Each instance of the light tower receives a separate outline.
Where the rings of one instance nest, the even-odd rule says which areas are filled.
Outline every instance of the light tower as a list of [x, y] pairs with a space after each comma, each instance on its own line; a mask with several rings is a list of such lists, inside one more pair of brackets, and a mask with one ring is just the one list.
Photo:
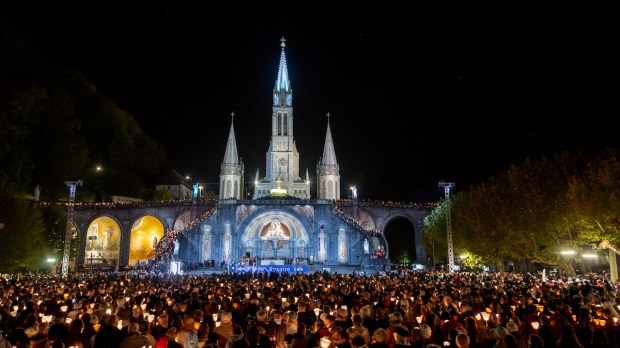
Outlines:
[[454, 257], [452, 237], [451, 216], [450, 190], [454, 185], [454, 183], [449, 183], [441, 181], [439, 183], [439, 187], [443, 187], [444, 189], [446, 201], [446, 216], [447, 238], [448, 258], [448, 262], [449, 272], [454, 272]]
[[62, 264], [62, 276], [67, 278], [68, 274], [72, 234], [72, 223], [73, 206], [75, 199], [76, 187], [83, 185], [81, 180], [76, 181], [66, 181], [65, 184], [69, 189], [69, 202], [67, 214], [65, 242]]

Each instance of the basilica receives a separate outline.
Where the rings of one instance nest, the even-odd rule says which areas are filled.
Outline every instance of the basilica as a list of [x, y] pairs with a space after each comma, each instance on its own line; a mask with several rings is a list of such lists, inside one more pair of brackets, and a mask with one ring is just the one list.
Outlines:
[[[334, 209], [333, 201], [340, 199], [340, 174], [328, 121], [323, 154], [317, 166], [317, 197], [310, 197], [310, 178], [307, 168], [304, 174], [300, 173], [299, 153], [294, 140], [294, 130], [293, 93], [287, 67], [284, 38], [282, 40], [279, 66], [272, 97], [271, 136], [265, 162], [265, 173], [256, 172], [252, 199], [247, 201], [243, 195], [244, 166], [238, 156], [233, 123], [231, 126], [223, 161], [221, 166], [219, 200], [215, 212], [187, 234], [186, 250], [200, 259], [213, 259], [233, 262], [241, 257], [255, 257], [273, 264], [282, 263], [281, 259], [310, 261], [326, 264], [362, 264], [365, 256], [370, 256], [372, 237], [369, 232], [360, 226], [349, 222]], [[191, 245], [202, 245], [198, 253], [189, 250]], [[385, 248], [381, 241], [375, 240], [376, 248]]]
[[426, 260], [426, 254], [422, 244], [423, 219], [430, 211], [424, 208], [372, 206], [359, 204], [355, 190], [351, 201], [340, 200], [341, 183], [338, 164], [328, 118], [323, 153], [317, 165], [317, 197], [311, 197], [309, 172], [300, 173], [300, 156], [294, 140], [293, 93], [287, 67], [284, 38], [282, 39], [279, 65], [272, 97], [271, 136], [266, 157], [264, 175], [257, 169], [252, 196], [244, 197], [244, 165], [239, 156], [236, 142], [233, 115], [219, 177], [219, 199], [215, 201], [196, 200], [197, 187], [192, 201], [179, 204], [134, 204], [128, 209], [115, 207], [106, 211], [81, 207], [73, 215], [75, 226], [81, 236], [76, 266], [95, 262], [123, 266], [157, 262], [162, 243], [172, 245], [170, 259], [176, 262], [187, 262], [244, 265], [248, 259], [257, 260], [256, 266], [283, 267], [313, 265], [317, 264], [362, 267], [389, 264], [389, 255], [387, 241], [381, 230], [395, 218], [407, 218], [412, 224], [411, 240], [416, 250], [415, 260]]

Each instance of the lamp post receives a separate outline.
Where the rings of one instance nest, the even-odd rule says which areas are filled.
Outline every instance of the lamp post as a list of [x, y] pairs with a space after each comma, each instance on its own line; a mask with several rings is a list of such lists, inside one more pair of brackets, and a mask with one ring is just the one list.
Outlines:
[[68, 274], [72, 234], [72, 226], [73, 206], [75, 199], [76, 187], [83, 185], [81, 180], [76, 181], [68, 181], [64, 184], [69, 187], [69, 202], [68, 206], [66, 226], [65, 241], [63, 257], [62, 266], [62, 276], [67, 278]]
[[451, 214], [450, 207], [451, 203], [450, 202], [450, 190], [454, 185], [454, 183], [448, 183], [443, 181], [439, 183], [439, 187], [443, 187], [444, 189], [446, 201], [446, 217], [447, 237], [448, 259], [448, 271], [453, 273], [454, 269], [454, 258], [452, 237]]
[[197, 188], [199, 188], [199, 199], [202, 199], [202, 194], [203, 186], [201, 185]]
[[90, 258], [90, 270], [91, 276], [93, 273], [93, 260], [94, 248], [94, 244], [97, 238], [97, 236], [96, 235], [92, 235], [88, 237], [88, 241], [89, 240], [91, 245]]

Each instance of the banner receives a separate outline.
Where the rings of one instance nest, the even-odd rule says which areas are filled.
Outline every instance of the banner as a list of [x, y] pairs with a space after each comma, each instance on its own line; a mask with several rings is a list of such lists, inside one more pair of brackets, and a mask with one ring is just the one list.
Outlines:
[[280, 272], [297, 273], [308, 273], [308, 265], [275, 265], [253, 266], [237, 265], [232, 268], [232, 272], [263, 272], [263, 271], [268, 273], [272, 271], [282, 273]]

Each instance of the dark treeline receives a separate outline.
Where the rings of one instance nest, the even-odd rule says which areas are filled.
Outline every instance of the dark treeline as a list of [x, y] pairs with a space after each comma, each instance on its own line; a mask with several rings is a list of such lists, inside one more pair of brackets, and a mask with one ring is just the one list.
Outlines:
[[64, 181], [82, 179], [83, 187], [77, 192], [83, 200], [105, 201], [108, 195], [117, 195], [141, 197], [143, 188], [152, 188], [160, 172], [166, 157], [162, 146], [142, 130], [133, 115], [119, 108], [114, 101], [100, 94], [95, 86], [86, 79], [81, 72], [55, 64], [38, 53], [36, 48], [29, 41], [28, 35], [9, 20], [0, 20], [0, 173], [16, 186], [19, 192], [33, 194], [35, 186], [41, 186], [41, 199], [64, 199], [69, 195]]

